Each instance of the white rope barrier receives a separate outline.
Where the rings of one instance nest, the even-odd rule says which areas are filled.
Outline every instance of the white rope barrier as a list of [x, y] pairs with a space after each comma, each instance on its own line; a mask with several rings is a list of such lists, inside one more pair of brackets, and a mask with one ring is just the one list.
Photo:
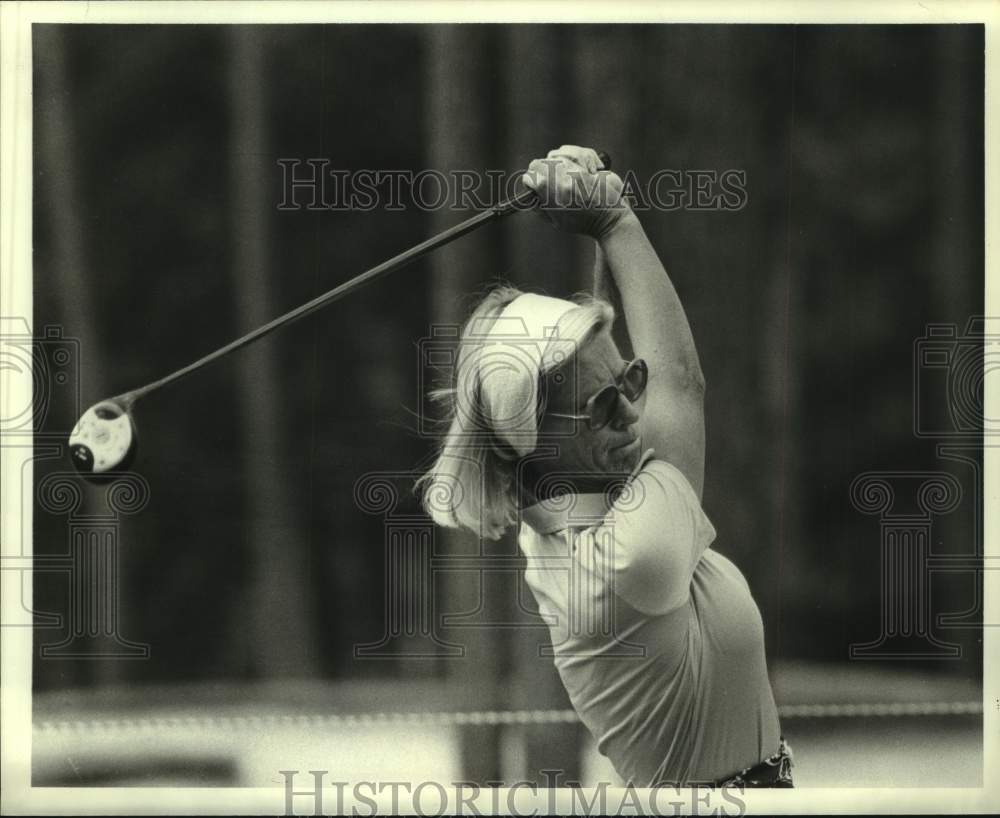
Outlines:
[[867, 703], [806, 705], [787, 705], [779, 708], [779, 714], [786, 718], [877, 717], [974, 715], [983, 713], [983, 706], [981, 702], [893, 702], [872, 704]]
[[[41, 733], [92, 732], [142, 732], [167, 730], [232, 731], [295, 727], [328, 729], [367, 727], [379, 725], [405, 725], [442, 727], [463, 726], [574, 724], [580, 720], [574, 710], [514, 710], [507, 711], [427, 712], [399, 713], [345, 713], [306, 715], [175, 716], [61, 721], [43, 720], [34, 725], [34, 730]], [[935, 716], [978, 715], [984, 711], [981, 702], [896, 702], [882, 703], [787, 705], [778, 708], [781, 718], [923, 717]]]

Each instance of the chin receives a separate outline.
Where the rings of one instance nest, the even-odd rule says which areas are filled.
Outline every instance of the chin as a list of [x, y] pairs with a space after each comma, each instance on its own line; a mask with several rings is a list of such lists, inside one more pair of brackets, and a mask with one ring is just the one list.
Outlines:
[[630, 473], [638, 463], [642, 451], [641, 444], [641, 440], [637, 439], [636, 441], [623, 447], [616, 448], [609, 451], [606, 458], [609, 467], [608, 471], [614, 473]]

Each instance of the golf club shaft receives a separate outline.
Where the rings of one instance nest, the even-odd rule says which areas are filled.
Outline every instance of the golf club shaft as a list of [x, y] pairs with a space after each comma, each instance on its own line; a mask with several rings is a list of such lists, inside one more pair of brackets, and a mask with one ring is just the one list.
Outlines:
[[119, 396], [115, 399], [127, 407], [140, 397], [169, 384], [212, 362], [248, 345], [284, 326], [288, 325], [341, 298], [379, 277], [395, 271], [415, 261], [428, 253], [457, 239], [485, 224], [519, 210], [528, 209], [535, 203], [536, 195], [533, 190], [527, 189], [517, 195], [470, 218], [385, 261], [292, 310], [274, 319], [186, 366], [171, 373], [156, 381]]

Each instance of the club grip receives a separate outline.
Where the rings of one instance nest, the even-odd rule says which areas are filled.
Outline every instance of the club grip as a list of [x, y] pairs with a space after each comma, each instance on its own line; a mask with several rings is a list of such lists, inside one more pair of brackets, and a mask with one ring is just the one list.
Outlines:
[[[504, 216], [510, 213], [533, 208], [537, 202], [536, 194], [532, 190], [525, 188], [517, 195], [510, 199], [504, 201], [482, 214], [480, 218], [492, 218]], [[603, 165], [603, 170], [608, 171], [612, 169], [612, 159], [606, 151], [596, 150], [597, 155]]]

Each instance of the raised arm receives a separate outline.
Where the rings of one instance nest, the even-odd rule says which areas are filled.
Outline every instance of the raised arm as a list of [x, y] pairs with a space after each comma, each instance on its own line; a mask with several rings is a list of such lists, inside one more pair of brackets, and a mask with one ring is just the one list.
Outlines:
[[630, 210], [598, 238], [598, 264], [609, 272], [618, 294], [634, 355], [645, 359], [651, 371], [640, 422], [645, 446], [653, 446], [659, 457], [675, 465], [689, 480], [700, 500], [703, 488], [705, 443], [704, 407], [705, 383], [690, 327], [678, 294], [650, 243], [635, 213]]
[[[610, 299], [624, 316], [633, 356], [645, 358], [650, 370], [649, 385], [643, 399], [641, 426], [645, 446], [655, 448], [658, 457], [678, 467], [701, 498], [704, 475], [705, 430], [703, 409], [705, 384], [690, 327], [677, 293], [635, 213], [614, 194], [620, 194], [623, 186], [617, 175], [603, 171], [597, 154], [591, 149], [566, 145], [549, 153], [548, 159], [532, 162], [524, 182], [540, 192], [543, 212], [557, 228], [592, 236], [598, 244], [595, 275], [595, 292]], [[574, 207], [567, 207], [567, 200], [572, 200]]]

